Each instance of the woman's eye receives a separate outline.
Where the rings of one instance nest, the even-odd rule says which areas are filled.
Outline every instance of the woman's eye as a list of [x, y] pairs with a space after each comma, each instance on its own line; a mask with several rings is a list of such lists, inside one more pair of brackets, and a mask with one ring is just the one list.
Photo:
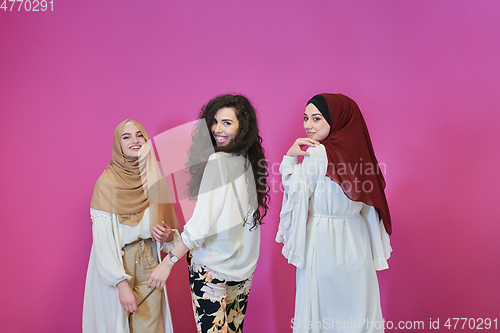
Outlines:
[[139, 134], [138, 137], [143, 137], [143, 135], [141, 134]]
[[313, 120], [316, 122], [317, 121], [321, 120], [321, 118], [314, 118]]
[[306, 117], [304, 117], [304, 121], [307, 121], [309, 119]]
[[130, 138], [127, 136], [122, 137], [123, 140], [126, 140]]
[[227, 126], [231, 125], [231, 122], [224, 122], [224, 125]]
[[213, 120], [213, 124], [217, 124], [217, 121], [215, 120]]

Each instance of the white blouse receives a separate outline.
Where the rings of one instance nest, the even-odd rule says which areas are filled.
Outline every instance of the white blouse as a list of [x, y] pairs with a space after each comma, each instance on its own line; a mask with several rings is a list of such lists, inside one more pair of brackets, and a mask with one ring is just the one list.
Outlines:
[[339, 185], [328, 178], [326, 172], [328, 162], [325, 147], [322, 145], [307, 148], [311, 156], [305, 157], [302, 164], [298, 164], [297, 157], [284, 156], [280, 168], [280, 172], [283, 176], [283, 185], [285, 189], [278, 233], [276, 237], [276, 241], [284, 244], [282, 254], [287, 258], [288, 262], [300, 268], [305, 268], [306, 250], [307, 221], [312, 217], [319, 221], [323, 219], [337, 219], [347, 220], [361, 216], [366, 223], [369, 232], [371, 248], [375, 270], [382, 270], [388, 268], [387, 260], [392, 250], [389, 237], [374, 207], [358, 202], [353, 201], [346, 197]]
[[[119, 215], [97, 210], [91, 208], [93, 243], [97, 256], [97, 262], [102, 279], [111, 285], [115, 285], [119, 282], [125, 279], [132, 279], [125, 272], [122, 258], [123, 254], [121, 249], [126, 245], [132, 243], [140, 238], [145, 239], [151, 238], [149, 206], [144, 212], [142, 219], [136, 226], [128, 226], [119, 223], [118, 216]], [[174, 229], [174, 239], [168, 243], [163, 243], [160, 249], [165, 252], [169, 252], [180, 237], [178, 231]], [[113, 226], [116, 226], [118, 232], [113, 232]]]
[[[253, 274], [258, 260], [260, 245], [260, 228], [256, 227], [251, 230], [253, 223], [252, 213], [257, 209], [255, 184], [252, 169], [245, 157], [219, 152], [211, 155], [204, 171], [195, 208], [192, 216], [185, 226], [181, 236], [184, 243], [191, 251], [194, 261], [216, 271], [227, 281], [241, 281], [247, 279]], [[247, 222], [243, 223], [246, 215]]]

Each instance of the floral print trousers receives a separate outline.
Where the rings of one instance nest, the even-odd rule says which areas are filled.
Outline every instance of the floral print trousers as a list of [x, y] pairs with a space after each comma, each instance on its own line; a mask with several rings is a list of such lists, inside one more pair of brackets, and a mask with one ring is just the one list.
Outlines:
[[226, 281], [216, 272], [207, 267], [192, 261], [192, 257], [189, 252], [187, 259], [189, 266], [189, 277], [192, 296], [193, 308], [198, 333], [241, 333], [253, 276], [243, 281]]

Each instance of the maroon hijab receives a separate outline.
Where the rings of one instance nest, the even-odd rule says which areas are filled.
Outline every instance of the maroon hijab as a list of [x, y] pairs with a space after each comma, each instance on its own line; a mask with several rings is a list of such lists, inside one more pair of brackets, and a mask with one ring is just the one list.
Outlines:
[[[357, 104], [350, 98], [341, 94], [325, 94], [320, 95], [326, 100], [330, 122], [330, 134], [321, 142], [325, 147], [328, 160], [327, 175], [330, 179], [341, 186], [346, 196], [353, 201], [359, 201], [371, 206], [375, 207], [381, 219], [388, 234], [392, 234], [391, 221], [387, 201], [384, 191], [385, 187], [385, 180], [374, 153], [367, 127]], [[323, 114], [325, 111], [320, 110]]]

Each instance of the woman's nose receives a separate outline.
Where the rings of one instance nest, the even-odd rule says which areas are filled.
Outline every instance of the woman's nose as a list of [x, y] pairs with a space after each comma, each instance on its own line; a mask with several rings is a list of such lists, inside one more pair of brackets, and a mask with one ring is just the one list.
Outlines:
[[214, 125], [214, 132], [220, 133], [221, 131], [221, 125], [222, 124], [218, 123]]

